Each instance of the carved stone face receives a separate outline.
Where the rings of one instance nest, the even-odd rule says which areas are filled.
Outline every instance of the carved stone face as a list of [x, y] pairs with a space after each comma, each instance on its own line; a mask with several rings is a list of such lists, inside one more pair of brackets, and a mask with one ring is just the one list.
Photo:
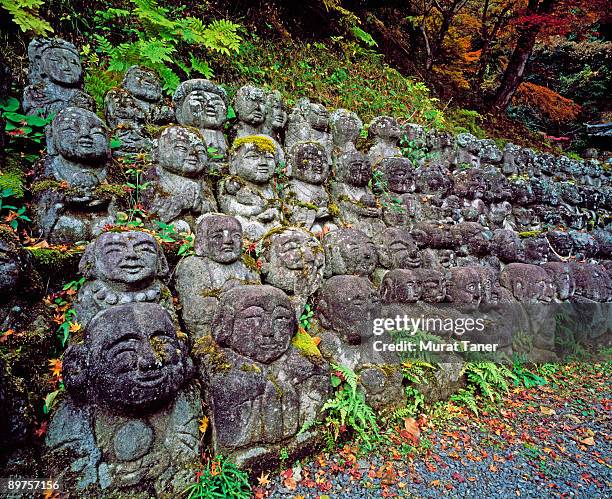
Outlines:
[[478, 223], [472, 222], [462, 222], [451, 227], [451, 234], [456, 248], [464, 247], [471, 256], [483, 256], [488, 253], [490, 246], [489, 242], [486, 236], [486, 229]]
[[292, 151], [292, 176], [297, 179], [308, 183], [318, 185], [324, 183], [329, 173], [329, 167], [325, 150], [320, 144], [311, 142], [297, 144]]
[[408, 231], [395, 228], [387, 228], [381, 233], [378, 247], [379, 257], [379, 262], [383, 267], [391, 269], [408, 269], [420, 267], [421, 261], [417, 246], [413, 239]]
[[106, 126], [93, 112], [74, 107], [68, 107], [59, 113], [54, 119], [51, 125], [54, 146], [62, 157], [74, 162], [79, 162], [96, 165], [100, 167], [104, 166], [109, 153], [109, 141]]
[[317, 258], [322, 260], [322, 249], [315, 237], [309, 237], [304, 233], [297, 230], [291, 230], [279, 234], [272, 239], [271, 250], [272, 259], [285, 268], [291, 270], [301, 270], [310, 268]]
[[232, 155], [230, 159], [230, 172], [246, 180], [259, 184], [264, 184], [271, 180], [275, 170], [276, 164], [276, 158], [273, 153], [259, 148], [254, 143], [246, 143], [238, 148]]
[[421, 297], [422, 301], [429, 303], [438, 303], [443, 302], [446, 297], [446, 282], [442, 273], [431, 269], [415, 269], [413, 271], [417, 277], [419, 285], [422, 291]]
[[65, 48], [55, 47], [46, 50], [42, 58], [42, 64], [43, 72], [46, 73], [51, 81], [60, 85], [69, 87], [74, 86], [80, 82], [82, 75], [82, 69], [80, 60], [77, 54]]
[[562, 256], [569, 256], [573, 251], [573, 242], [570, 236], [567, 232], [552, 231], [547, 233], [547, 238], [555, 252]]
[[356, 187], [365, 187], [368, 183], [372, 175], [372, 168], [368, 156], [358, 151], [352, 151], [342, 156], [337, 166], [339, 180]]
[[246, 85], [240, 88], [236, 94], [235, 107], [236, 113], [240, 121], [253, 126], [258, 126], [264, 123], [265, 117], [266, 96], [264, 91], [260, 88]]
[[21, 270], [20, 272], [19, 260], [15, 248], [2, 238], [0, 238], [0, 298], [12, 293], [16, 291], [20, 278]]
[[413, 271], [405, 269], [395, 269], [386, 273], [381, 283], [380, 290], [381, 300], [383, 304], [410, 303], [414, 303], [421, 299], [421, 295], [422, 291], [417, 277]]
[[181, 124], [196, 127], [200, 129], [220, 129], [226, 121], [227, 115], [227, 107], [224, 101], [219, 94], [201, 89], [195, 89], [188, 94], [181, 104], [180, 115], [180, 120]]
[[378, 263], [376, 248], [372, 241], [361, 231], [354, 229], [338, 229], [325, 235], [323, 242], [326, 256], [326, 261], [331, 275], [340, 275], [344, 274], [351, 275], [367, 276], [373, 273]]
[[162, 168], [170, 172], [181, 176], [190, 177], [194, 177], [205, 170], [207, 163], [207, 152], [206, 147], [201, 137], [197, 134], [186, 128], [179, 126], [173, 126], [164, 129], [159, 139], [157, 151], [157, 161]]
[[492, 242], [492, 253], [505, 263], [520, 262], [525, 262], [525, 251], [521, 240], [517, 233], [513, 231], [504, 229], [494, 230]]
[[440, 265], [444, 268], [449, 268], [453, 267], [457, 265], [456, 256], [455, 252], [453, 250], [444, 249], [437, 251], [437, 258]]
[[545, 237], [529, 237], [524, 240], [525, 259], [527, 263], [544, 263], [548, 261], [549, 251], [549, 245]]
[[413, 170], [412, 163], [407, 158], [384, 158], [379, 166], [388, 184], [388, 188], [390, 191], [398, 194], [411, 192], [413, 185]]
[[541, 266], [553, 280], [556, 287], [556, 295], [559, 300], [566, 300], [574, 295], [576, 284], [572, 272], [571, 265], [563, 262], [548, 262]]
[[124, 88], [130, 92], [135, 98], [145, 101], [156, 102], [162, 99], [162, 89], [160, 81], [154, 72], [137, 67], [131, 67], [126, 74], [123, 83]]
[[104, 233], [97, 238], [94, 244], [94, 264], [96, 271], [96, 276], [103, 281], [119, 283], [133, 287], [141, 287], [142, 284], [152, 280], [156, 277], [158, 266], [158, 246], [155, 239], [149, 234], [137, 231], [128, 232], [110, 232]]
[[288, 117], [287, 112], [283, 104], [281, 96], [279, 92], [270, 92], [267, 97], [266, 104], [266, 116], [272, 130], [280, 130], [284, 128], [287, 122]]
[[[68, 354], [68, 361], [64, 364], [67, 371], [67, 388], [73, 386], [75, 391], [83, 386], [74, 386], [73, 380], [84, 377], [81, 381], [87, 383], [98, 401], [111, 408], [121, 408], [131, 410], [143, 410], [169, 402], [176, 394], [191, 372], [191, 363], [186, 354], [186, 348], [178, 341], [175, 328], [169, 315], [161, 306], [151, 303], [133, 303], [111, 307], [99, 313], [89, 324], [84, 345], [77, 345]], [[89, 363], [82, 358], [88, 357]]]
[[450, 302], [463, 305], [473, 305], [478, 306], [481, 300], [481, 278], [477, 267], [457, 267], [450, 269], [451, 275], [451, 279], [449, 287], [447, 291]]
[[610, 294], [611, 284], [610, 277], [603, 266], [595, 264], [584, 264], [574, 263], [571, 267], [576, 286], [575, 289], [575, 294], [594, 301], [601, 302], [608, 301], [612, 295]]
[[455, 175], [454, 182], [454, 193], [460, 197], [470, 199], [480, 199], [483, 197], [486, 190], [486, 184], [485, 179], [481, 171], [476, 168], [471, 168], [466, 171], [462, 171]]
[[359, 136], [363, 123], [355, 113], [342, 109], [338, 109], [332, 113], [330, 119], [334, 145], [342, 147], [348, 143], [355, 142]]
[[438, 166], [427, 166], [419, 168], [419, 174], [417, 177], [417, 184], [420, 192], [430, 194], [438, 194], [444, 197], [451, 189], [453, 184], [451, 179], [448, 175], [448, 170]]
[[319, 104], [311, 103], [309, 106], [306, 118], [311, 127], [316, 130], [321, 131], [325, 131], [328, 129], [329, 121], [329, 113], [323, 105]]
[[213, 322], [213, 336], [220, 345], [231, 349], [243, 356], [258, 362], [267, 364], [279, 358], [289, 347], [290, 341], [296, 330], [296, 322], [291, 303], [286, 295], [280, 290], [271, 286], [263, 285], [256, 286], [238, 286], [223, 294]]
[[500, 275], [500, 283], [512, 292], [514, 296], [518, 301], [528, 303], [547, 303], [551, 301], [555, 294], [555, 286], [551, 278], [544, 269], [536, 265], [519, 263], [511, 263], [504, 268]]
[[220, 215], [205, 216], [199, 223], [196, 236], [195, 247], [195, 253], [199, 256], [207, 257], [216, 262], [223, 264], [228, 264], [237, 261], [240, 257], [241, 253], [243, 233], [241, 223], [235, 218], [230, 216]]
[[398, 140], [401, 136], [401, 130], [395, 118], [387, 116], [382, 116], [374, 119], [371, 123], [369, 129], [370, 133], [377, 137], [389, 140]]
[[488, 267], [482, 266], [475, 267], [480, 276], [481, 294], [481, 302], [485, 304], [497, 304], [501, 299], [502, 291], [496, 274], [494, 270]]

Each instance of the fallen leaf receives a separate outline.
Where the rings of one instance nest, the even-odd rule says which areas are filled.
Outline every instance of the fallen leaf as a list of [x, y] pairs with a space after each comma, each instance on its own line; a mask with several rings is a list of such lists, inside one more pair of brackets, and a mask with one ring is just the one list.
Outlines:
[[199, 430], [203, 435], [206, 431], [208, 427], [209, 423], [209, 419], [207, 416], [203, 416], [200, 421]]
[[62, 361], [59, 359], [51, 359], [48, 361], [52, 376], [57, 377], [61, 377], [62, 365]]
[[584, 439], [580, 440], [580, 443], [591, 446], [595, 445], [594, 437], [591, 436]]
[[264, 487], [270, 484], [271, 483], [269, 479], [269, 473], [264, 474], [263, 470], [260, 475], [257, 479], [260, 486]]
[[542, 414], [550, 416], [551, 415], [555, 415], [556, 413], [554, 409], [548, 407], [542, 406], [540, 406], [540, 410]]

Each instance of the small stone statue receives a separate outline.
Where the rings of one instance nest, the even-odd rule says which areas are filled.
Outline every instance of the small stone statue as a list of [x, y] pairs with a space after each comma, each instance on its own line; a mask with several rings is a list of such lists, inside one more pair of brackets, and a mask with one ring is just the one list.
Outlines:
[[377, 246], [378, 256], [378, 261], [381, 268], [377, 269], [374, 278], [374, 282], [380, 282], [387, 271], [395, 269], [415, 269], [421, 267], [422, 262], [416, 243], [408, 231], [398, 228], [391, 227], [384, 230], [375, 240]]
[[448, 301], [458, 306], [459, 311], [477, 310], [482, 298], [481, 277], [478, 266], [466, 266], [464, 267], [455, 267], [450, 269], [450, 278], [448, 284], [446, 293]]
[[381, 116], [376, 118], [370, 123], [368, 131], [370, 136], [374, 139], [374, 144], [369, 151], [368, 155], [373, 166], [376, 168], [379, 162], [386, 158], [395, 157], [401, 157], [401, 152], [397, 144], [401, 135], [401, 130], [395, 118], [388, 116]]
[[548, 262], [549, 252], [549, 245], [547, 239], [543, 236], [539, 236], [535, 237], [528, 237], [522, 240], [525, 257], [525, 263], [536, 264], [542, 264]]
[[447, 294], [447, 280], [444, 273], [433, 269], [424, 269], [421, 268], [413, 270], [414, 274], [416, 277], [418, 285], [421, 290], [421, 301], [429, 304], [440, 303], [446, 300]]
[[89, 244], [79, 263], [79, 271], [89, 280], [79, 291], [75, 305], [77, 320], [84, 328], [98, 312], [112, 306], [135, 302], [144, 302], [159, 303], [174, 317], [176, 316], [170, 291], [164, 283], [169, 274], [169, 268], [162, 249], [152, 235], [138, 231], [108, 232], [102, 234], [93, 242]]
[[106, 94], [104, 102], [104, 113], [108, 124], [114, 131], [114, 135], [120, 142], [120, 146], [114, 153], [122, 155], [128, 153], [134, 153], [149, 150], [152, 144], [144, 128], [146, 124], [164, 124], [173, 121], [174, 116], [170, 109], [163, 105], [161, 81], [153, 71], [133, 65], [127, 70], [121, 87], [112, 89]]
[[331, 217], [328, 210], [329, 196], [323, 185], [329, 174], [329, 165], [325, 150], [321, 144], [316, 142], [304, 142], [297, 144], [292, 148], [289, 159], [289, 172], [290, 180], [283, 192], [284, 202], [290, 206], [290, 214], [288, 218], [292, 224], [302, 226], [314, 232], [320, 232]]
[[491, 253], [504, 263], [525, 262], [525, 250], [522, 241], [516, 232], [504, 229], [498, 229], [493, 232], [493, 236], [491, 242]]
[[333, 161], [337, 172], [338, 167], [338, 163], [343, 155], [356, 151], [355, 144], [358, 138], [363, 125], [362, 121], [356, 113], [343, 109], [338, 109], [330, 114], [330, 126], [333, 144]]
[[142, 195], [142, 201], [145, 208], [166, 224], [174, 224], [177, 231], [192, 231], [195, 227], [195, 219], [205, 213], [218, 211], [210, 183], [206, 177], [207, 169], [207, 158], [206, 147], [198, 131], [181, 126], [170, 126], [163, 130], [158, 140], [154, 167], [146, 172], [143, 178], [149, 185]]
[[310, 102], [306, 97], [298, 100], [288, 119], [288, 127], [285, 140], [285, 148], [290, 151], [297, 143], [304, 142], [319, 142], [324, 148], [328, 157], [328, 162], [331, 162], [333, 145], [332, 139], [329, 129], [329, 113], [323, 105]]
[[[271, 286], [237, 286], [223, 294], [213, 322], [213, 336], [217, 344], [215, 352], [202, 360], [212, 424], [212, 443], [215, 453], [223, 453], [240, 466], [256, 472], [263, 468], [263, 461], [277, 456], [280, 449], [287, 448], [293, 456], [312, 440], [312, 434], [297, 435], [303, 424], [316, 418], [330, 391], [328, 365], [321, 357], [311, 359], [291, 344], [297, 325], [292, 306], [287, 296], [280, 290]], [[219, 361], [224, 366], [220, 370]]]
[[279, 91], [274, 90], [269, 92], [268, 93], [266, 99], [266, 117], [263, 129], [263, 133], [273, 138], [279, 144], [283, 143], [284, 133], [288, 118], [286, 108]]
[[370, 276], [376, 268], [378, 261], [376, 248], [373, 242], [362, 231], [355, 229], [340, 229], [329, 232], [324, 236], [323, 243], [325, 254], [326, 269], [325, 276], [330, 277], [334, 275], [347, 275]]
[[258, 274], [246, 266], [241, 259], [243, 233], [241, 224], [236, 218], [221, 214], [208, 214], [203, 216], [197, 227], [195, 243], [195, 255], [188, 256], [177, 265], [175, 277], [175, 285], [182, 308], [182, 317], [188, 331], [195, 337], [202, 337], [211, 333], [210, 326], [219, 301], [219, 296], [224, 289], [240, 283], [260, 283]]
[[176, 108], [176, 121], [183, 126], [191, 126], [197, 128], [200, 132], [208, 149], [211, 164], [216, 164], [226, 159], [228, 146], [223, 130], [227, 117], [227, 110], [228, 100], [226, 92], [223, 88], [205, 79], [193, 79], [182, 82], [174, 93], [173, 98]]
[[320, 287], [322, 283], [325, 264], [325, 260], [323, 247], [316, 237], [303, 229], [291, 228], [286, 228], [274, 233], [263, 241], [262, 264], [261, 270], [263, 282], [276, 287], [287, 293], [294, 306], [296, 317], [299, 321], [309, 296], [313, 295]]
[[56, 38], [57, 39], [33, 39], [28, 46], [29, 70], [29, 85], [24, 89], [23, 104], [24, 112], [29, 115], [34, 114], [40, 109], [44, 117], [56, 113], [69, 106], [79, 107], [95, 112], [95, 104], [92, 98], [82, 91], [83, 79], [83, 74], [78, 51], [74, 45], [64, 40]]
[[266, 117], [266, 106], [267, 96], [263, 89], [249, 85], [245, 85], [238, 90], [235, 97], [234, 107], [238, 121], [236, 138], [240, 138], [249, 136], [262, 134]]
[[481, 144], [479, 139], [469, 133], [461, 133], [456, 138], [456, 155], [454, 164], [459, 167], [472, 168], [472, 167], [479, 168], [480, 166], [480, 160]]
[[459, 172], [454, 175], [454, 194], [464, 201], [461, 210], [462, 218], [466, 221], [472, 222], [485, 223], [487, 210], [486, 206], [482, 199], [486, 191], [486, 179], [482, 171], [478, 168], [471, 168]]
[[219, 206], [222, 212], [236, 217], [241, 223], [246, 237], [252, 240], [258, 240], [269, 230], [280, 225], [281, 216], [278, 196], [271, 182], [276, 168], [280, 160], [280, 148], [270, 137], [263, 135], [255, 135], [236, 139], [230, 154], [230, 175], [221, 180], [218, 187], [218, 194]]
[[402, 157], [388, 157], [379, 161], [377, 169], [382, 173], [382, 185], [374, 184], [373, 189], [382, 191], [380, 195], [381, 204], [383, 204], [383, 219], [387, 226], [400, 226], [406, 228], [411, 228], [413, 224], [421, 219], [423, 207], [420, 196], [412, 194], [415, 190], [415, 172], [410, 160]]
[[201, 416], [201, 402], [198, 393], [185, 386], [194, 373], [193, 364], [187, 353], [187, 346], [179, 339], [171, 317], [160, 305], [152, 303], [130, 303], [105, 309], [93, 318], [85, 332], [84, 343], [70, 346], [64, 355], [63, 364], [64, 381], [69, 397], [63, 400], [53, 415], [46, 437], [46, 462], [50, 464], [50, 476], [59, 477], [69, 490], [82, 490], [89, 487], [102, 489], [106, 493], [149, 488], [157, 494], [182, 492], [192, 480], [192, 467], [197, 465], [199, 458], [199, 443], [198, 423]]
[[[99, 191], [100, 184], [106, 180], [108, 161], [110, 157], [109, 133], [105, 125], [93, 112], [75, 107], [67, 107], [57, 114], [47, 131], [47, 156], [45, 162], [45, 175], [53, 185], [38, 192], [36, 199], [37, 221], [43, 237], [52, 243], [73, 242], [90, 239], [101, 231], [104, 225], [113, 222], [108, 213], [110, 198], [105, 198]], [[44, 180], [40, 185], [45, 185]]]
[[574, 295], [576, 284], [573, 274], [571, 264], [564, 262], [547, 262], [541, 266], [549, 275], [553, 279], [556, 289], [556, 293], [555, 297], [557, 301], [563, 302], [569, 299]]

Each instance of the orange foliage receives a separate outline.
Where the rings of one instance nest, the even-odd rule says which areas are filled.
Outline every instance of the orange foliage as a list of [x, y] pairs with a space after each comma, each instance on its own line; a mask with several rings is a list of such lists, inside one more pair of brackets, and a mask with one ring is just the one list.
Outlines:
[[564, 97], [549, 88], [532, 83], [523, 82], [518, 88], [512, 101], [516, 104], [520, 104], [527, 105], [539, 111], [553, 121], [558, 123], [567, 122], [575, 119], [581, 111], [581, 106], [572, 100]]

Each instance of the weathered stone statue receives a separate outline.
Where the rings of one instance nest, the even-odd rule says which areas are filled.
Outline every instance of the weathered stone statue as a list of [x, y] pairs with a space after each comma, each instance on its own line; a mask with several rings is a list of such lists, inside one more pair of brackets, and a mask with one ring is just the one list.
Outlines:
[[257, 273], [246, 266], [241, 259], [243, 233], [241, 224], [235, 217], [219, 214], [206, 214], [198, 224], [195, 242], [195, 255], [187, 257], [178, 264], [175, 275], [175, 285], [182, 308], [182, 318], [189, 332], [197, 338], [210, 334], [210, 326], [222, 291], [237, 284], [259, 283], [259, 277]]
[[498, 229], [493, 232], [493, 236], [491, 242], [491, 253], [504, 263], [511, 263], [516, 262], [520, 263], [525, 261], [525, 250], [522, 241], [516, 232], [504, 229]]
[[103, 310], [89, 323], [83, 343], [70, 346], [64, 355], [63, 366], [64, 383], [70, 396], [62, 401], [54, 413], [47, 433], [45, 462], [49, 463], [50, 476], [59, 477], [69, 490], [82, 490], [89, 487], [110, 492], [151, 489], [157, 494], [182, 492], [191, 482], [199, 457], [198, 423], [201, 416], [201, 401], [196, 391], [185, 386], [193, 374], [193, 364], [187, 354], [187, 346], [178, 337], [172, 319], [160, 305], [152, 303], [130, 303]]
[[421, 290], [421, 301], [428, 304], [440, 303], [444, 301], [447, 295], [447, 280], [444, 273], [433, 269], [423, 269], [419, 268], [413, 270], [417, 280], [418, 285]]
[[406, 228], [411, 228], [413, 224], [421, 219], [423, 208], [420, 196], [412, 194], [415, 190], [415, 174], [413, 165], [409, 159], [400, 157], [387, 157], [379, 161], [377, 167], [381, 174], [381, 184], [372, 186], [376, 190], [381, 190], [380, 201], [383, 206], [383, 219], [387, 226], [398, 226]]
[[154, 71], [136, 66], [132, 66], [127, 70], [121, 87], [112, 89], [106, 94], [104, 102], [104, 112], [106, 120], [114, 135], [120, 142], [120, 147], [113, 152], [117, 154], [135, 153], [148, 150], [153, 146], [150, 138], [144, 127], [148, 124], [164, 124], [173, 121], [174, 115], [170, 109], [163, 104], [161, 83]]
[[293, 147], [289, 156], [289, 173], [290, 179], [283, 192], [284, 201], [290, 208], [288, 217], [292, 224], [301, 226], [314, 232], [320, 232], [331, 219], [328, 208], [329, 202], [329, 196], [324, 188], [324, 184], [329, 174], [330, 167], [325, 150], [321, 144], [316, 142], [305, 142], [297, 144]]
[[524, 249], [525, 261], [526, 263], [537, 264], [542, 264], [548, 262], [549, 250], [549, 244], [547, 240], [544, 236], [537, 236], [535, 237], [528, 237], [522, 240]]
[[477, 263], [474, 259], [482, 258], [490, 252], [490, 242], [491, 234], [481, 225], [475, 222], [462, 222], [450, 227], [450, 232], [457, 254], [460, 258], [459, 262], [466, 262]]
[[108, 161], [110, 157], [109, 134], [105, 125], [93, 112], [75, 107], [67, 107], [57, 114], [47, 131], [47, 156], [45, 160], [45, 175], [48, 179], [34, 187], [35, 193], [37, 222], [43, 237], [53, 243], [73, 242], [90, 239], [101, 230], [104, 225], [113, 221], [108, 212], [110, 198], [101, 194], [100, 185], [106, 178]]
[[331, 162], [333, 145], [331, 135], [329, 132], [329, 113], [323, 105], [310, 102], [306, 97], [298, 100], [288, 119], [288, 127], [285, 140], [285, 149], [290, 150], [297, 144], [301, 142], [319, 142], [324, 148], [327, 154], [329, 163]]
[[174, 93], [173, 98], [176, 108], [175, 112], [177, 122], [182, 125], [195, 127], [199, 130], [209, 151], [210, 162], [214, 164], [226, 160], [228, 145], [223, 131], [224, 125], [227, 120], [227, 109], [228, 101], [226, 91], [221, 87], [205, 79], [193, 79], [182, 82]]
[[266, 117], [266, 104], [267, 96], [263, 89], [249, 85], [245, 85], [240, 88], [236, 94], [234, 103], [234, 107], [238, 121], [236, 137], [240, 138], [255, 135], [262, 134]]
[[486, 206], [482, 199], [486, 191], [486, 180], [482, 171], [478, 168], [470, 168], [466, 170], [460, 171], [454, 175], [454, 187], [453, 191], [456, 196], [463, 200], [463, 204], [461, 210], [463, 220], [472, 222], [485, 223], [487, 210]]
[[396, 157], [401, 157], [401, 152], [397, 144], [401, 135], [401, 130], [395, 118], [388, 116], [381, 116], [376, 118], [370, 123], [368, 131], [370, 136], [374, 139], [374, 144], [371, 148], [368, 153], [371, 162], [374, 167], [377, 167], [378, 163], [385, 158]]
[[263, 133], [273, 138], [277, 143], [282, 144], [283, 142], [284, 134], [288, 119], [287, 111], [281, 95], [279, 91], [274, 90], [267, 93], [265, 120], [263, 129]]
[[457, 167], [473, 168], [471, 167], [480, 168], [480, 157], [481, 147], [480, 140], [471, 134], [469, 133], [461, 133], [456, 138], [456, 155], [454, 163]]
[[272, 179], [276, 168], [279, 163], [281, 153], [278, 146], [271, 138], [264, 135], [255, 135], [235, 139], [230, 156], [230, 175], [221, 180], [218, 187], [218, 194], [219, 206], [222, 212], [236, 217], [240, 222], [247, 238], [254, 240], [260, 239], [268, 230], [280, 225], [280, 215], [278, 194], [272, 184]]
[[482, 298], [481, 277], [478, 266], [466, 266], [464, 267], [454, 267], [449, 270], [450, 274], [446, 294], [448, 301], [457, 306], [460, 311], [477, 310]]
[[350, 225], [358, 227], [369, 237], [373, 237], [384, 230], [385, 226], [381, 218], [382, 211], [375, 197], [367, 185], [372, 175], [371, 165], [367, 156], [359, 151], [353, 150], [342, 154], [337, 160], [335, 166], [335, 174], [331, 183], [331, 191], [333, 202], [337, 205], [339, 212], [335, 216], [336, 221], [341, 225]]
[[373, 242], [364, 233], [357, 229], [339, 229], [330, 232], [325, 235], [323, 241], [326, 265], [325, 276], [330, 277], [334, 275], [347, 275], [370, 276], [376, 268], [378, 261], [376, 248]]
[[189, 231], [194, 229], [196, 218], [205, 213], [217, 211], [217, 205], [207, 175], [207, 157], [206, 146], [198, 132], [182, 126], [170, 126], [163, 130], [158, 140], [154, 167], [147, 171], [143, 177], [149, 188], [143, 191], [142, 200], [144, 207], [164, 223], [173, 224], [178, 231]]
[[374, 276], [374, 281], [380, 283], [387, 271], [395, 269], [413, 269], [421, 267], [422, 263], [421, 256], [414, 240], [408, 231], [398, 228], [391, 227], [386, 229], [375, 239], [378, 255], [378, 261], [380, 268], [377, 269]]
[[343, 109], [337, 109], [331, 113], [329, 122], [332, 136], [333, 146], [333, 161], [337, 172], [339, 163], [343, 155], [356, 151], [355, 143], [359, 137], [360, 132], [364, 124], [356, 113]]
[[162, 249], [151, 234], [136, 231], [108, 232], [102, 234], [93, 242], [89, 244], [79, 263], [79, 270], [88, 280], [79, 291], [75, 305], [78, 323], [85, 327], [94, 316], [100, 311], [116, 305], [135, 302], [144, 302], [159, 303], [169, 312], [172, 317], [176, 318], [171, 294], [164, 282], [169, 273], [169, 268]]
[[542, 267], [549, 275], [553, 279], [556, 289], [556, 293], [555, 297], [557, 301], [565, 301], [569, 299], [574, 295], [576, 284], [573, 274], [571, 264], [564, 262], [547, 262], [542, 265]]
[[287, 296], [280, 290], [271, 286], [255, 286], [238, 286], [223, 294], [213, 324], [213, 336], [216, 342], [215, 353], [202, 359], [205, 376], [212, 431], [212, 444], [215, 453], [223, 453], [239, 465], [257, 472], [264, 467], [264, 462], [277, 457], [280, 449], [286, 448], [292, 457], [312, 441], [312, 434], [307, 433], [296, 436], [303, 424], [316, 418], [330, 391], [329, 380], [329, 368], [322, 358], [310, 358], [291, 344], [297, 325], [292, 305]]
[[285, 228], [278, 232], [274, 232], [263, 241], [262, 264], [261, 270], [263, 282], [284, 291], [292, 302], [298, 321], [309, 296], [313, 295], [322, 285], [325, 265], [325, 259], [323, 247], [317, 238], [313, 234], [302, 229], [292, 228]]
[[24, 90], [22, 106], [26, 114], [35, 114], [40, 108], [43, 116], [48, 116], [70, 106], [79, 107], [93, 111], [95, 110], [95, 104], [92, 98], [82, 91], [83, 79], [83, 73], [78, 51], [74, 45], [64, 40], [57, 38], [53, 39], [33, 39], [28, 46], [29, 70], [29, 84]]

